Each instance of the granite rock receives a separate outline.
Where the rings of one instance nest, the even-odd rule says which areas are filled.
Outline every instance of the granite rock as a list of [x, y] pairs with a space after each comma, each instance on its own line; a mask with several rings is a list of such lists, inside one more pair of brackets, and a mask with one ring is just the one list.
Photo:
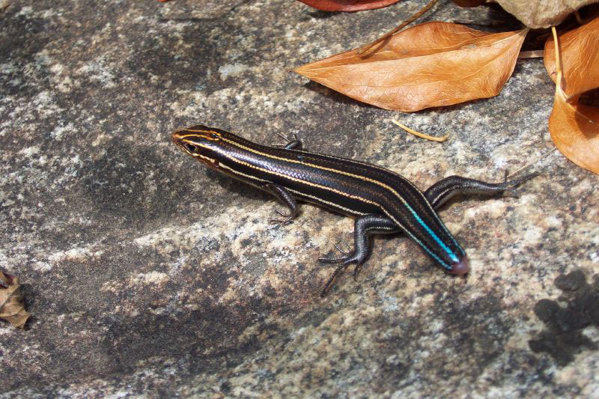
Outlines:
[[[599, 293], [599, 212], [598, 177], [573, 165], [554, 150], [547, 129], [554, 88], [540, 60], [521, 60], [500, 96], [453, 107], [403, 115], [360, 104], [290, 72], [296, 66], [365, 43], [417, 10], [422, 2], [404, 1], [386, 9], [350, 14], [317, 12], [298, 2], [280, 0], [126, 1], [2, 0], [0, 14], [0, 268], [20, 277], [28, 309], [34, 316], [25, 332], [0, 324], [0, 397], [117, 397], [131, 395], [202, 397], [528, 397], [599, 396], [597, 301]], [[375, 239], [373, 255], [355, 283], [347, 272], [324, 300], [318, 295], [334, 267], [318, 264], [317, 257], [334, 252], [336, 243], [351, 241], [352, 220], [306, 204], [294, 224], [274, 225], [268, 221], [279, 205], [265, 194], [209, 171], [170, 144], [170, 131], [197, 123], [228, 129], [265, 144], [280, 144], [280, 135], [299, 134], [309, 149], [369, 161], [402, 173], [423, 189], [452, 173], [499, 182], [506, 170], [515, 171], [529, 164], [543, 174], [520, 188], [520, 197], [454, 202], [440, 214], [470, 255], [472, 270], [466, 278], [454, 278], [441, 272], [414, 244], [398, 236]], [[518, 25], [494, 8], [461, 9], [443, 1], [426, 20], [460, 21], [483, 29], [507, 29]], [[405, 135], [389, 122], [394, 118], [431, 135], [451, 131], [450, 141], [440, 145]]]

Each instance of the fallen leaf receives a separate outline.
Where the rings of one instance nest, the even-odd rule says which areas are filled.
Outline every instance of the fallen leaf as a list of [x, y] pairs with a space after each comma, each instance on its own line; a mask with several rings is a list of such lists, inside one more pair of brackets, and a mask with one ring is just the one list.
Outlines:
[[[558, 38], [555, 28], [551, 28], [554, 36], [551, 41], [552, 51], [545, 45], [545, 64], [548, 71], [556, 83], [554, 105], [549, 122], [549, 128], [553, 142], [556, 146], [566, 157], [579, 166], [599, 174], [599, 108], [583, 104], [579, 101], [589, 95], [596, 94], [596, 89], [599, 85], [599, 71], [596, 71], [599, 59], [596, 36], [599, 29], [599, 18]], [[550, 72], [554, 71], [555, 76]]]
[[599, 88], [597, 89], [591, 90], [582, 94], [577, 98], [580, 104], [581, 104], [594, 107], [599, 107]]
[[8, 321], [14, 326], [18, 328], [24, 328], [26, 322], [30, 315], [25, 309], [24, 307], [20, 289], [19, 278], [0, 272], [0, 318]]
[[311, 7], [324, 11], [342, 11], [349, 12], [366, 10], [386, 7], [399, 1], [400, 0], [298, 0]]
[[496, 96], [512, 73], [527, 30], [499, 33], [487, 33], [456, 24], [440, 22], [432, 22], [419, 25], [401, 32], [362, 55], [352, 50], [299, 67], [294, 71], [357, 100], [387, 109], [411, 112], [431, 107], [451, 105], [475, 99]]
[[566, 100], [566, 95], [558, 92], [555, 97], [554, 106], [549, 121], [549, 128], [553, 142], [562, 154], [579, 166], [595, 173], [599, 175], [599, 108], [586, 106], [577, 102], [571, 103]]
[[485, 0], [453, 0], [453, 4], [454, 3], [459, 6], [464, 7], [474, 7], [479, 6], [485, 3], [487, 1]]
[[[586, 24], [576, 29], [559, 36], [559, 42], [562, 68], [563, 72], [562, 88], [569, 98], [599, 87], [599, 17]], [[545, 66], [552, 80], [555, 82], [556, 78], [556, 72], [554, 42], [552, 38], [546, 41], [544, 53], [544, 60]]]
[[586, 5], [599, 2], [599, 0], [496, 0], [501, 6], [505, 10], [513, 15], [530, 28], [546, 28], [553, 25], [557, 25], [570, 14]]

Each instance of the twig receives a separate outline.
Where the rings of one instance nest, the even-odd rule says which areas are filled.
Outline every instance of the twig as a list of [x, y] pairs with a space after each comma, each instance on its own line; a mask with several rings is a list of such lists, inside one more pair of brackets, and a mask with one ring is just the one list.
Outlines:
[[362, 55], [372, 48], [372, 47], [381, 42], [389, 38], [417, 19], [433, 7], [439, 0], [432, 0], [420, 10], [402, 23], [400, 25], [389, 31], [375, 40], [363, 46], [356, 50], [357, 55]]
[[446, 141], [449, 137], [449, 133], [441, 137], [431, 136], [427, 134], [416, 131], [402, 124], [396, 120], [392, 120], [392, 122], [407, 132], [421, 138], [431, 141], [438, 142], [442, 142]]
[[506, 180], [520, 173], [521, 171], [526, 169], [534, 165], [539, 161], [552, 153], [556, 152], [558, 148], [553, 148], [546, 151], [533, 160], [533, 161], [529, 162], [522, 167], [506, 176]]

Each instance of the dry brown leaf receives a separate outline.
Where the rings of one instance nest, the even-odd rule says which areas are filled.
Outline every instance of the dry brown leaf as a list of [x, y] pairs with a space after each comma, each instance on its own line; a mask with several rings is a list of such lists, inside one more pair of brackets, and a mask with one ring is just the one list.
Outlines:
[[296, 68], [296, 72], [357, 100], [387, 109], [411, 112], [431, 107], [451, 105], [475, 99], [491, 97], [497, 95], [513, 71], [521, 45], [527, 30], [491, 34], [456, 24], [440, 22], [432, 22], [419, 25], [401, 32], [361, 56], [352, 50]]
[[20, 289], [19, 278], [0, 272], [0, 299], [0, 319], [6, 320], [16, 327], [20, 328], [24, 328], [26, 322], [30, 315], [24, 308]]
[[[559, 43], [563, 75], [562, 88], [569, 98], [599, 87], [599, 17], [586, 24], [576, 29], [559, 36]], [[549, 39], [545, 45], [544, 60], [545, 66], [551, 78], [555, 83], [556, 77], [555, 54], [553, 39]]]
[[454, 1], [452, 2], [461, 7], [474, 7], [479, 6], [485, 3], [487, 1], [485, 0], [452, 0]]
[[300, 2], [323, 11], [341, 11], [350, 12], [374, 9], [385, 7], [400, 1], [398, 0], [299, 0]]
[[[599, 49], [588, 44], [596, 30], [595, 21], [573, 31], [563, 44], [563, 39], [567, 34], [558, 38], [555, 28], [552, 28], [553, 38], [552, 42], [554, 47], [553, 54], [555, 58], [552, 63], [545, 62], [549, 66], [554, 65], [556, 86], [554, 105], [549, 122], [549, 128], [552, 139], [558, 149], [569, 159], [578, 165], [595, 173], [599, 174], [599, 108], [582, 104], [578, 101], [584, 96], [580, 91], [586, 89], [594, 89], [597, 85], [597, 72], [592, 70], [598, 66], [596, 62], [589, 64], [590, 60], [596, 60]], [[563, 89], [564, 85], [568, 87], [572, 94], [568, 95]], [[569, 60], [562, 60], [566, 48]], [[576, 40], [585, 42], [581, 45], [577, 44]], [[575, 76], [581, 73], [585, 76]]]
[[577, 165], [593, 172], [599, 174], [599, 108], [591, 107], [576, 103], [570, 103], [566, 101], [566, 96], [562, 93], [556, 93], [553, 111], [549, 120], [549, 128], [552, 140], [561, 153]]
[[553, 25], [557, 25], [570, 14], [575, 11], [586, 5], [599, 2], [599, 0], [496, 0], [504, 9], [513, 15], [530, 28], [546, 28]]

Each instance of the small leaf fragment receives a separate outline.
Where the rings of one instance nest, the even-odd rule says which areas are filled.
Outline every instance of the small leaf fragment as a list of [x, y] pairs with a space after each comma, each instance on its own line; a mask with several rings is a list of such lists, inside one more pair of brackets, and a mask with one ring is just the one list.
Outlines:
[[[563, 72], [563, 83], [562, 88], [569, 98], [599, 87], [599, 16], [588, 23], [580, 27], [559, 36], [558, 40], [560, 49], [561, 60]], [[544, 61], [547, 71], [554, 82], [556, 81], [556, 69], [555, 60], [554, 39], [547, 40], [545, 46]]]
[[305, 4], [322, 11], [338, 11], [351, 12], [382, 8], [398, 2], [400, 0], [298, 0]]
[[9, 322], [15, 327], [20, 328], [24, 328], [26, 322], [30, 315], [24, 308], [23, 301], [20, 290], [19, 278], [0, 272], [0, 319], [3, 319]]
[[432, 22], [419, 25], [399, 33], [360, 56], [353, 49], [300, 67], [294, 71], [357, 100], [386, 109], [412, 112], [431, 107], [444, 106], [497, 95], [512, 73], [527, 30], [499, 33], [487, 33], [456, 24], [440, 22]]

